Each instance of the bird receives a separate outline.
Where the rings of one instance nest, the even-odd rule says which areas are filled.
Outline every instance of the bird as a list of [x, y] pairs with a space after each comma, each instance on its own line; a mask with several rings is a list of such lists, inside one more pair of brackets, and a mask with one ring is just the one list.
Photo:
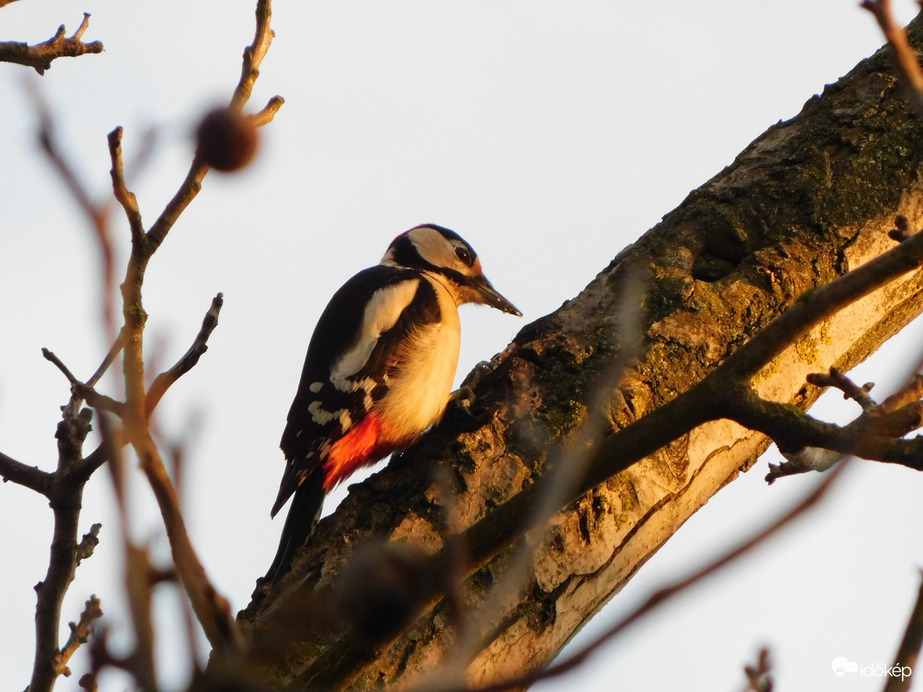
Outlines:
[[289, 411], [280, 446], [287, 462], [271, 512], [273, 518], [291, 497], [292, 501], [282, 531], [277, 552], [264, 580], [273, 583], [289, 570], [295, 553], [306, 543], [319, 519], [326, 494], [355, 471], [406, 448], [441, 417], [449, 401], [459, 355], [460, 337], [459, 306], [466, 303], [483, 304], [518, 317], [523, 314], [494, 288], [482, 272], [480, 259], [470, 244], [453, 231], [435, 224], [422, 224], [400, 234], [389, 245], [379, 264], [358, 272], [335, 293], [321, 315], [309, 343], [298, 387]]

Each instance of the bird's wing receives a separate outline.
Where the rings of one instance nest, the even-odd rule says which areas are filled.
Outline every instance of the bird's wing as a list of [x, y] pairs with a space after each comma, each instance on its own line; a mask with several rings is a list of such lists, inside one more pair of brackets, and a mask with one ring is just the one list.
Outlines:
[[272, 512], [273, 517], [307, 477], [322, 465], [332, 444], [363, 419], [368, 410], [387, 393], [389, 371], [396, 363], [397, 347], [414, 328], [439, 319], [438, 301], [430, 284], [413, 271], [380, 265], [361, 272], [345, 283], [333, 297], [320, 318], [309, 345], [299, 386], [289, 413], [280, 445], [288, 462]]

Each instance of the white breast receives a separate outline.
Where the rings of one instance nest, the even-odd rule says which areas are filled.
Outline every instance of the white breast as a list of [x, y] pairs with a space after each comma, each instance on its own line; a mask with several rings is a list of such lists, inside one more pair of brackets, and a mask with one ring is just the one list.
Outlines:
[[398, 371], [390, 378], [388, 394], [375, 406], [380, 414], [395, 429], [382, 432], [395, 440], [416, 437], [441, 417], [449, 398], [457, 367], [460, 343], [460, 324], [455, 298], [437, 277], [424, 276], [432, 284], [437, 296], [442, 317], [440, 323], [424, 325], [414, 332], [401, 350]]

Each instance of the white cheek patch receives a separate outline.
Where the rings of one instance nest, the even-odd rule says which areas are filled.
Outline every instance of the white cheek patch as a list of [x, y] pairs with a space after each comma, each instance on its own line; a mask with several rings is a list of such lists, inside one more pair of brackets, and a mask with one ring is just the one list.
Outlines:
[[392, 328], [416, 295], [419, 284], [419, 279], [409, 279], [375, 291], [365, 308], [354, 346], [337, 360], [331, 369], [331, 379], [340, 390], [339, 380], [346, 380], [364, 367], [382, 334]]

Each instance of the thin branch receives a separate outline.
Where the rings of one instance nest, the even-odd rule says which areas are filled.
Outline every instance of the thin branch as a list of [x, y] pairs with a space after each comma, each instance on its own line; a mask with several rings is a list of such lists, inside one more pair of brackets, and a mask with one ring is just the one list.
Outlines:
[[[271, 11], [271, 0], [258, 0], [256, 8], [256, 27], [253, 43], [244, 50], [241, 78], [232, 96], [229, 107], [239, 112], [249, 99], [255, 82], [259, 75], [259, 68], [274, 35], [270, 27]], [[149, 251], [153, 252], [164, 240], [179, 216], [197, 195], [201, 188], [201, 184], [209, 168], [199, 157], [195, 157], [185, 179], [160, 216], [151, 227], [146, 236], [149, 244]], [[257, 124], [264, 124], [270, 121], [284, 101], [281, 97], [273, 97], [267, 106], [257, 116]]]
[[210, 308], [204, 317], [202, 325], [193, 343], [184, 355], [168, 370], [158, 375], [153, 382], [148, 391], [146, 399], [147, 413], [148, 417], [152, 414], [157, 405], [169, 388], [184, 374], [193, 368], [207, 349], [207, 340], [217, 325], [219, 313], [223, 304], [223, 294], [219, 292], [212, 301]]
[[272, 13], [270, 0], [258, 0], [256, 7], [256, 24], [253, 42], [244, 51], [240, 79], [229, 104], [229, 108], [239, 112], [250, 97], [255, 83], [259, 75], [259, 69], [275, 34], [270, 27]]
[[0, 452], [0, 478], [4, 482], [12, 482], [35, 491], [43, 495], [48, 496], [53, 478], [52, 474], [41, 470], [35, 466], [30, 466], [14, 459]]
[[176, 571], [186, 590], [193, 608], [208, 640], [217, 652], [227, 654], [241, 649], [243, 645], [243, 636], [235, 620], [229, 603], [214, 587], [208, 578], [189, 537], [181, 511], [178, 497], [154, 442], [149, 436], [133, 443], [142, 468], [155, 495], [169, 540]]
[[911, 682], [912, 672], [916, 670], [920, 651], [923, 646], [923, 580], [921, 582], [916, 601], [911, 613], [904, 636], [896, 654], [892, 670], [900, 670], [900, 675], [889, 675], [883, 692], [904, 692], [911, 688]]
[[[55, 365], [65, 376], [71, 384], [71, 390], [76, 402], [84, 400], [93, 408], [110, 412], [121, 417], [125, 415], [125, 404], [95, 391], [92, 386], [80, 382], [60, 359], [49, 349], [43, 347], [42, 352], [44, 357]], [[99, 369], [93, 377], [98, 379]]]
[[747, 665], [743, 668], [748, 681], [748, 685], [744, 692], [772, 692], [773, 688], [773, 683], [771, 675], [772, 669], [770, 653], [768, 648], [762, 647], [759, 652], [756, 666]]
[[277, 95], [270, 98], [266, 106], [260, 111], [254, 114], [248, 116], [256, 127], [260, 127], [265, 125], [272, 121], [277, 113], [285, 102], [283, 97]]
[[125, 462], [123, 454], [124, 436], [123, 430], [109, 416], [101, 415], [99, 421], [102, 445], [105, 449], [104, 455], [109, 459], [108, 467], [113, 486], [119, 519], [118, 523], [124, 554], [124, 583], [135, 640], [134, 651], [126, 659], [118, 659], [109, 652], [105, 635], [98, 637], [91, 648], [93, 663], [93, 681], [97, 672], [106, 665], [114, 665], [129, 671], [142, 689], [157, 689], [154, 662], [154, 637], [151, 610], [151, 575], [153, 571], [147, 551], [135, 544], [131, 537], [132, 531], [132, 513], [128, 512], [127, 501]]
[[94, 387], [112, 364], [124, 345], [124, 328], [120, 331], [108, 353], [98, 368], [86, 383], [87, 387]]
[[808, 383], [819, 387], [833, 387], [843, 392], [843, 398], [855, 400], [862, 408], [865, 413], [876, 409], [878, 405], [869, 394], [874, 383], [867, 383], [861, 387], [857, 385], [849, 378], [845, 376], [832, 366], [828, 373], [810, 373], [806, 379]]
[[95, 450], [74, 466], [73, 472], [75, 477], [85, 482], [93, 473], [110, 459], [111, 449], [105, 442], [99, 445]]
[[881, 410], [888, 413], [898, 410], [909, 404], [923, 399], [923, 376], [915, 371], [919, 368], [915, 368], [915, 370], [903, 387], [896, 392], [885, 399], [880, 405]]
[[[103, 315], [105, 324], [110, 331], [114, 331], [114, 305], [112, 291], [114, 284], [114, 254], [109, 234], [109, 207], [108, 203], [96, 204], [81, 181], [81, 177], [69, 163], [57, 143], [51, 113], [37, 89], [26, 89], [35, 106], [40, 124], [39, 136], [42, 147], [49, 159], [87, 219], [95, 235], [102, 260], [102, 277]], [[82, 35], [86, 27], [87, 17], [78, 32]]]
[[873, 14], [881, 29], [892, 51], [893, 60], [898, 77], [905, 87], [911, 105], [918, 115], [923, 116], [923, 69], [921, 69], [918, 56], [909, 43], [906, 30], [897, 22], [892, 12], [890, 0], [864, 0], [860, 5]]
[[77, 623], [69, 622], [70, 636], [60, 652], [55, 670], [58, 675], [70, 676], [71, 672], [67, 665], [73, 655], [81, 645], [88, 642], [90, 634], [90, 629], [93, 623], [102, 617], [103, 613], [100, 600], [93, 594], [85, 603], [85, 607]]
[[129, 221], [133, 245], [143, 245], [144, 230], [136, 196], [128, 190], [124, 176], [124, 169], [121, 146], [123, 128], [119, 126], [109, 133], [107, 138], [110, 153], [111, 167], [110, 171], [113, 187], [114, 196], [123, 208]]
[[77, 382], [72, 385], [72, 392], [77, 399], [85, 400], [88, 405], [95, 409], [112, 413], [120, 417], [124, 416], [126, 411], [126, 405], [122, 402], [100, 393], [90, 386]]
[[42, 348], [42, 354], [44, 358], [54, 364], [64, 375], [68, 380], [71, 385], [78, 384], [79, 381], [67, 367], [53, 352], [46, 348]]
[[84, 12], [84, 18], [78, 30], [71, 37], [66, 37], [66, 30], [64, 24], [60, 25], [53, 37], [44, 42], [30, 46], [23, 42], [5, 41], [0, 43], [0, 62], [14, 63], [34, 68], [40, 75], [44, 74], [45, 70], [50, 69], [53, 60], [64, 57], [76, 57], [86, 54], [97, 54], [103, 51], [103, 44], [98, 41], [84, 43], [81, 39], [87, 28], [90, 15]]

